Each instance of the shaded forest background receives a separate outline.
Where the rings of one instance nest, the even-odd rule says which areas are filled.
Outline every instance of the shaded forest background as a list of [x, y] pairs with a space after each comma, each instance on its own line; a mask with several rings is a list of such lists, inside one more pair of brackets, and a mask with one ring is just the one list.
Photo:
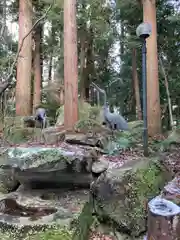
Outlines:
[[[36, 106], [42, 105], [48, 109], [48, 115], [51, 119], [52, 123], [56, 121], [57, 111], [63, 104], [64, 84], [64, 35], [63, 0], [54, 1], [50, 0], [35, 0], [29, 1], [27, 5], [21, 0], [17, 1], [3, 0], [0, 5], [1, 32], [0, 33], [0, 55], [1, 89], [8, 83], [10, 89], [1, 93], [1, 109], [4, 114], [22, 116], [27, 116], [32, 114]], [[141, 119], [142, 99], [142, 84], [141, 77], [142, 73], [141, 56], [141, 48], [142, 44], [136, 35], [136, 28], [143, 20], [143, 5], [140, 1], [122, 0], [113, 1], [101, 0], [79, 0], [77, 3], [77, 38], [78, 60], [78, 80], [79, 98], [94, 104], [99, 104], [97, 96], [92, 94], [90, 87], [92, 81], [107, 91], [108, 100], [112, 110], [117, 108], [128, 121], [137, 119]], [[174, 121], [178, 120], [180, 113], [180, 21], [180, 5], [179, 1], [158, 0], [156, 4], [157, 24], [157, 36], [159, 67], [159, 72], [158, 81], [160, 88], [160, 105], [159, 116], [161, 113], [162, 126], [166, 129], [170, 129], [170, 121], [168, 107], [167, 85], [165, 80], [168, 81], [170, 96], [173, 108], [173, 113]], [[19, 24], [19, 43], [13, 38], [11, 30], [7, 27], [10, 18]], [[32, 29], [21, 47], [22, 38], [26, 35], [20, 28], [22, 13], [22, 8], [26, 14], [26, 25], [27, 29]], [[16, 57], [18, 47], [26, 49], [27, 59], [19, 55], [18, 61], [13, 61]], [[26, 62], [25, 70], [18, 70], [18, 66], [19, 62]], [[152, 89], [156, 89], [156, 85], [151, 85]], [[100, 103], [103, 104], [103, 100], [100, 97]]]

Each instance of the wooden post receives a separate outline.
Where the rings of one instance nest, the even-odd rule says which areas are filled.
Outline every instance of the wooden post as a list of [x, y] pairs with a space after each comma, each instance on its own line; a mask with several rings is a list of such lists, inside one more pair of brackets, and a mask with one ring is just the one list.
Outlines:
[[148, 207], [148, 229], [147, 240], [178, 240], [180, 235], [179, 234], [179, 221], [180, 207], [175, 204], [172, 202], [165, 199], [163, 198], [157, 197], [155, 198], [149, 202]]
[[64, 124], [66, 129], [71, 128], [73, 128], [78, 119], [78, 72], [77, 51], [77, 36], [76, 15], [76, 0], [64, 0], [64, 75], [65, 95], [64, 116]]

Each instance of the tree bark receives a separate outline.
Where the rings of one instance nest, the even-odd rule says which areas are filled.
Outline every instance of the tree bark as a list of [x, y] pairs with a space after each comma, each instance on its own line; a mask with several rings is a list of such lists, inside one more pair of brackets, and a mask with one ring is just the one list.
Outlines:
[[[20, 53], [17, 64], [17, 72], [16, 93], [16, 115], [21, 116], [27, 116], [31, 114], [31, 78], [32, 56], [32, 34], [29, 34], [25, 40]], [[19, 47], [20, 47], [23, 37], [31, 30], [32, 26], [32, 4], [30, 0], [24, 1], [25, 0], [20, 0], [19, 3]]]
[[137, 49], [133, 48], [132, 59], [132, 65], [133, 79], [134, 91], [135, 95], [136, 107], [137, 116], [138, 120], [142, 120], [142, 114], [141, 107], [140, 98], [139, 83], [138, 75], [137, 71], [136, 56], [136, 50]]
[[65, 128], [73, 128], [78, 119], [78, 70], [77, 49], [77, 35], [76, 14], [76, 1], [74, 0], [64, 0], [64, 74], [65, 96], [64, 117], [64, 122]]
[[[53, 54], [54, 56], [53, 51], [53, 47], [52, 50], [50, 53], [49, 61], [48, 76], [48, 81], [52, 81], [53, 80], [52, 77], [53, 61]], [[51, 24], [51, 42], [52, 46], [54, 45], [55, 33], [54, 21], [52, 21]]]
[[1, 9], [2, 7], [2, 26], [1, 24], [0, 38], [1, 36], [3, 41], [4, 37], [4, 34], [6, 29], [6, 25], [7, 11], [7, 0], [3, 0], [3, 3]]
[[159, 203], [155, 204], [150, 207], [148, 203], [148, 227], [147, 240], [178, 240], [180, 235], [179, 236], [180, 230], [179, 209], [178, 205], [175, 204], [169, 200], [166, 199], [161, 196], [161, 200], [159, 200]]
[[48, 73], [48, 81], [50, 81], [51, 83], [52, 79], [52, 67], [53, 57], [51, 52], [50, 54], [49, 62]]
[[95, 77], [95, 71], [94, 62], [93, 45], [94, 33], [92, 28], [90, 25], [89, 32], [89, 33], [87, 45], [86, 60], [87, 60], [86, 63], [85, 81], [85, 93], [86, 99], [89, 103], [90, 99], [90, 85], [92, 81], [93, 77]]
[[34, 111], [36, 107], [40, 105], [41, 101], [41, 91], [42, 79], [41, 62], [41, 35], [42, 27], [40, 24], [37, 28], [36, 26], [34, 37], [35, 44], [34, 59], [33, 64], [34, 62], [34, 86], [33, 103], [33, 109]]
[[[80, 59], [80, 92], [81, 100], [85, 100], [86, 96], [85, 91], [85, 71], [86, 65], [85, 67], [86, 53], [85, 51], [86, 49], [85, 37], [86, 36], [82, 35], [80, 39], [81, 48]], [[83, 34], [83, 32], [81, 33]]]
[[[80, 93], [81, 101], [87, 100], [86, 99], [86, 92], [85, 87], [87, 76], [86, 62], [87, 62], [86, 56], [87, 40], [87, 24], [85, 20], [84, 19], [82, 23], [79, 31], [80, 41]], [[80, 14], [83, 14], [86, 10], [86, 5], [87, 5], [86, 1], [83, 0], [80, 5], [81, 5]]]
[[151, 36], [147, 39], [147, 97], [148, 99], [147, 104], [148, 128], [148, 132], [150, 136], [161, 133], [161, 120], [160, 101], [159, 90], [158, 69], [158, 65], [157, 44], [157, 33], [156, 12], [156, 1], [154, 0], [142, 0], [143, 4], [143, 14], [144, 22], [148, 22], [151, 24], [152, 28], [152, 32]]
[[124, 53], [124, 34], [125, 36], [124, 31], [124, 23], [125, 22], [121, 21], [121, 30], [120, 43], [120, 53], [121, 59], [123, 57]]

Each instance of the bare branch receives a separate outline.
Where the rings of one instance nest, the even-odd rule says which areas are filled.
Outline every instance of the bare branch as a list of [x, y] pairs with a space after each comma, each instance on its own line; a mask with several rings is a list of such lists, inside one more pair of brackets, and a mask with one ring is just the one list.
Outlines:
[[171, 98], [170, 96], [169, 85], [167, 76], [163, 63], [161, 55], [159, 55], [159, 60], [163, 75], [164, 75], [165, 85], [166, 91], [168, 102], [168, 103], [169, 114], [171, 127], [173, 130], [174, 126], [173, 120], [172, 107]]
[[10, 80], [13, 74], [13, 71], [17, 61], [20, 53], [21, 51], [25, 40], [30, 34], [33, 30], [35, 28], [39, 25], [40, 22], [44, 20], [49, 12], [53, 6], [55, 2], [55, 0], [53, 0], [53, 2], [48, 8], [44, 14], [45, 15], [43, 15], [35, 22], [30, 30], [23, 38], [19, 48], [16, 55], [13, 63], [11, 67], [10, 72], [5, 81], [7, 82], [5, 86], [0, 90], [0, 95], [11, 85], [11, 81]]
[[104, 93], [106, 91], [102, 89], [93, 82], [90, 84], [97, 89], [95, 90], [97, 90], [102, 93]]

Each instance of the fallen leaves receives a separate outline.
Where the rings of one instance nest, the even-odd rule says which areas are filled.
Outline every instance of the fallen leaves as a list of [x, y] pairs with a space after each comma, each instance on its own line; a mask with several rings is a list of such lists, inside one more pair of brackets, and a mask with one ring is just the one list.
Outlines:
[[115, 238], [111, 236], [96, 232], [92, 232], [92, 233], [89, 240], [115, 240]]
[[178, 147], [176, 150], [175, 148], [172, 152], [168, 152], [162, 157], [163, 159], [163, 161], [166, 166], [169, 171], [170, 169], [170, 172], [174, 172], [175, 174], [180, 172], [180, 152]]
[[121, 168], [126, 162], [136, 160], [140, 158], [141, 157], [143, 157], [143, 152], [139, 150], [135, 149], [127, 149], [129, 150], [120, 151], [118, 155], [102, 155], [100, 158], [100, 160], [108, 161], [109, 163], [109, 167], [110, 169], [115, 168]]

